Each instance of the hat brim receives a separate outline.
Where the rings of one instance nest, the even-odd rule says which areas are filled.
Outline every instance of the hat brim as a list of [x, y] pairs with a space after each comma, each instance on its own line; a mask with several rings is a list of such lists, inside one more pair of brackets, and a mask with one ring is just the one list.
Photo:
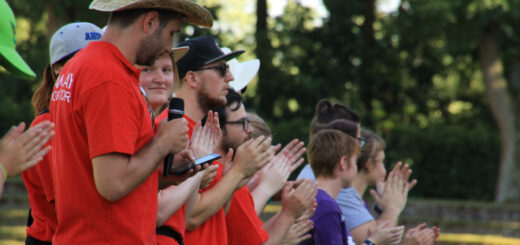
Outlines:
[[230, 70], [234, 77], [234, 81], [230, 81], [230, 86], [236, 91], [240, 91], [248, 85], [256, 75], [258, 73], [260, 65], [260, 61], [257, 59], [243, 62], [233, 62], [233, 64], [229, 63], [230, 67]]
[[29, 66], [19, 54], [14, 49], [3, 46], [0, 46], [0, 52], [3, 57], [4, 62], [3, 60], [2, 64], [7, 71], [18, 77], [23, 78], [32, 78], [36, 77], [36, 75]]
[[183, 46], [181, 47], [172, 48], [171, 50], [171, 54], [172, 60], [176, 63], [183, 57], [184, 57], [189, 50], [189, 47], [187, 46]]
[[90, 4], [89, 9], [105, 12], [113, 12], [134, 9], [160, 9], [173, 11], [181, 14], [185, 16], [184, 22], [205, 27], [211, 27], [213, 23], [213, 18], [210, 12], [196, 3], [189, 0], [95, 0]]
[[244, 50], [238, 50], [230, 53], [225, 54], [221, 56], [215, 58], [205, 62], [205, 65], [214, 63], [220, 61], [224, 60], [226, 61], [230, 60], [239, 56], [246, 51]]

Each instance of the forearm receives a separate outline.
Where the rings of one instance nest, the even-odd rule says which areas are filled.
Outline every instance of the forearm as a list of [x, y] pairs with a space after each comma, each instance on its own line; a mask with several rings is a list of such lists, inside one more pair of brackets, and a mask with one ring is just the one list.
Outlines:
[[284, 240], [284, 237], [287, 235], [290, 228], [294, 223], [296, 219], [282, 210], [272, 225], [271, 229], [268, 231], [269, 237], [269, 239], [263, 244], [265, 245], [282, 244]]
[[[193, 192], [197, 192], [200, 182], [201, 174], [192, 177], [188, 179], [180, 184], [176, 186], [171, 186], [167, 188], [160, 191], [158, 195], [158, 203], [157, 222], [157, 226], [160, 226], [164, 224], [164, 222], [188, 201]], [[188, 205], [185, 207], [188, 208]]]
[[198, 198], [195, 202], [192, 212], [188, 219], [187, 226], [187, 230], [193, 230], [202, 224], [220, 210], [232, 196], [235, 190], [239, 183], [244, 177], [240, 172], [231, 169], [215, 186], [208, 190], [202, 193], [200, 193]]
[[105, 198], [110, 201], [116, 201], [124, 197], [132, 191], [149, 177], [156, 168], [160, 161], [166, 154], [166, 150], [153, 139], [149, 143], [133, 155], [129, 156], [121, 153], [110, 153], [96, 157], [92, 159], [94, 179], [98, 192]]
[[260, 184], [254, 190], [250, 191], [254, 201], [255, 210], [258, 216], [259, 215], [260, 215], [269, 199], [276, 193], [272, 191], [271, 191], [267, 188], [261, 184]]
[[281, 212], [278, 212], [270, 218], [267, 222], [263, 223], [262, 228], [269, 234], [273, 227], [273, 225], [276, 221], [280, 215]]
[[380, 224], [381, 222], [388, 221], [390, 226], [394, 226], [397, 225], [399, 216], [400, 214], [400, 210], [395, 208], [389, 207], [387, 207], [376, 220], [376, 224]]

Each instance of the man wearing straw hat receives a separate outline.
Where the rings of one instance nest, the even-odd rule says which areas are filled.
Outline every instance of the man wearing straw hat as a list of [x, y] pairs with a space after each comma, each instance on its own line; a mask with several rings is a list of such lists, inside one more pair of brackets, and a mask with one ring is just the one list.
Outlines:
[[54, 88], [50, 108], [52, 121], [57, 122], [56, 136], [53, 140], [56, 202], [58, 226], [53, 240], [53, 244], [156, 244], [155, 224], [156, 220], [158, 179], [157, 166], [166, 155], [178, 153], [187, 144], [187, 122], [182, 119], [161, 123], [154, 134], [153, 114], [139, 85], [139, 72], [133, 65], [152, 65], [158, 55], [172, 48], [173, 34], [179, 31], [182, 21], [207, 27], [212, 26], [212, 17], [207, 10], [188, 0], [93, 0], [89, 9], [111, 12], [108, 26], [100, 41], [92, 42], [72, 58], [62, 70]]

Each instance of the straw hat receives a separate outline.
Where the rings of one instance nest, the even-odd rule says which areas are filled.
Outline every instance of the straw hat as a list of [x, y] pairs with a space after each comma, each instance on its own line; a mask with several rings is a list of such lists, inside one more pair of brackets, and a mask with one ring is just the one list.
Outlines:
[[171, 51], [172, 60], [176, 63], [177, 63], [177, 61], [181, 59], [187, 53], [189, 49], [189, 47], [185, 46], [181, 47], [172, 48]]
[[207, 27], [211, 27], [213, 23], [213, 19], [209, 11], [192, 1], [188, 0], [95, 0], [90, 4], [89, 9], [105, 12], [113, 12], [134, 9], [160, 9], [173, 11], [184, 15], [186, 23]]

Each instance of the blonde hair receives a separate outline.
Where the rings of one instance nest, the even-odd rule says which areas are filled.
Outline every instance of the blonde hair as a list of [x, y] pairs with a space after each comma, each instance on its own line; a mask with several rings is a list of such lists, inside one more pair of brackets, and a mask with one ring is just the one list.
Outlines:
[[267, 124], [261, 117], [254, 113], [248, 111], [248, 115], [250, 119], [250, 123], [254, 130], [250, 135], [249, 137], [252, 138], [256, 138], [260, 136], [271, 137], [272, 135], [271, 131], [268, 125]]

